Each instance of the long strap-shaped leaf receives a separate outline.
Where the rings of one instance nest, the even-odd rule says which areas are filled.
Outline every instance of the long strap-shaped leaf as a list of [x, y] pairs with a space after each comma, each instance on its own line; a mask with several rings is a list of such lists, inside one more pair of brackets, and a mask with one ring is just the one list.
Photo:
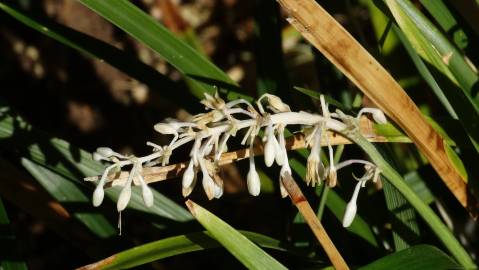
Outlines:
[[[136, 267], [148, 263], [162, 259], [182, 254], [209, 249], [221, 247], [221, 244], [211, 237], [211, 234], [207, 232], [198, 232], [188, 234], [175, 236], [148, 243], [125, 250], [109, 257], [91, 264], [78, 268], [78, 270], [111, 269], [126, 269]], [[278, 240], [256, 233], [245, 231], [238, 231], [245, 237], [262, 247], [282, 251], [288, 251], [283, 248]]]
[[83, 4], [128, 33], [132, 36], [152, 49], [186, 76], [200, 91], [193, 94], [203, 98], [203, 92], [215, 93], [214, 86], [229, 90], [236, 90], [238, 87], [236, 83], [228, 77], [225, 73], [194, 49], [176, 37], [163, 26], [145, 13], [128, 0], [78, 0]]
[[393, 120], [401, 126], [427, 158], [460, 203], [476, 215], [476, 206], [468, 192], [466, 183], [449, 159], [446, 153], [443, 139], [424, 118], [415, 104], [395, 80], [332, 16], [313, 0], [277, 0], [289, 15], [289, 22], [313, 45], [320, 51], [381, 109]]
[[198, 221], [211, 235], [215, 239], [224, 247], [246, 267], [249, 269], [259, 269], [263, 270], [270, 269], [285, 269], [287, 268], [255, 244], [244, 235], [216, 216], [207, 210], [190, 200], [186, 200], [186, 204], [191, 213]]

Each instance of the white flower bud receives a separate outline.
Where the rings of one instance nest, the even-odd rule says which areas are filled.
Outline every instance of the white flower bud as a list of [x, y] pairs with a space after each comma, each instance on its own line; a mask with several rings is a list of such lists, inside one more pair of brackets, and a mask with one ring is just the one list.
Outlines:
[[211, 200], [215, 197], [216, 191], [215, 183], [210, 175], [206, 173], [203, 173], [203, 177], [202, 182], [203, 188], [209, 200]]
[[115, 153], [111, 148], [107, 147], [99, 147], [96, 149], [96, 153], [97, 153], [102, 156], [106, 158], [108, 158], [114, 155]]
[[272, 107], [280, 112], [287, 112], [291, 111], [289, 106], [283, 102], [282, 101], [279, 97], [275, 96], [276, 95], [267, 94], [267, 98], [270, 106]]
[[151, 207], [153, 205], [154, 201], [154, 197], [152, 192], [150, 188], [146, 183], [143, 183], [142, 186], [142, 195], [144, 203], [147, 207]]
[[378, 109], [375, 109], [371, 111], [372, 115], [373, 118], [376, 123], [381, 124], [386, 124], [388, 122], [386, 117], [382, 111]]
[[193, 166], [194, 164], [193, 160], [191, 160], [188, 165], [183, 175], [182, 180], [182, 186], [183, 188], [187, 188], [191, 186], [195, 177], [194, 167]]
[[189, 196], [193, 190], [196, 185], [197, 179], [197, 175], [195, 174], [194, 173], [193, 178], [191, 185], [187, 187], [182, 187], [182, 195], [185, 197]]
[[350, 226], [354, 219], [357, 211], [357, 200], [360, 188], [362, 183], [358, 182], [355, 187], [355, 189], [353, 195], [351, 199], [348, 203], [346, 207], [345, 213], [344, 215], [342, 224], [345, 228]]
[[104, 191], [102, 183], [98, 184], [94, 191], [93, 196], [93, 200], [92, 198], [93, 204], [96, 208], [97, 207], [101, 204], [104, 198]]
[[386, 117], [385, 115], [380, 109], [376, 108], [364, 108], [360, 110], [358, 114], [358, 118], [364, 113], [369, 113], [371, 114], [374, 121], [379, 124], [385, 124], [388, 122]]
[[[288, 162], [285, 162], [282, 167], [280, 173], [280, 177], [279, 181], [280, 185], [280, 189], [281, 197], [284, 198], [288, 197], [288, 192], [284, 186], [283, 183], [282, 178], [286, 177], [287, 176], [291, 176], [291, 169]], [[285, 155], [287, 159], [287, 155], [285, 153]]]
[[247, 186], [249, 194], [250, 194], [253, 196], [257, 196], [260, 194], [261, 184], [259, 176], [255, 168], [251, 166], [247, 176]]
[[117, 202], [117, 208], [118, 212], [123, 211], [127, 206], [131, 197], [131, 186], [127, 183], [125, 187], [122, 190], [119, 196], [119, 198]]
[[172, 125], [169, 123], [158, 123], [153, 126], [154, 130], [162, 134], [176, 134], [177, 132], [176, 128]]
[[105, 160], [106, 158], [100, 154], [96, 152], [95, 151], [92, 155], [93, 160], [98, 161]]
[[273, 132], [272, 128], [268, 133], [267, 135], [267, 139], [264, 148], [264, 157], [265, 163], [267, 167], [271, 167], [276, 158], [278, 146], [278, 143], [273, 133]]
[[277, 165], [282, 166], [284, 165], [285, 161], [284, 155], [283, 151], [279, 145], [278, 144], [278, 149], [276, 151], [275, 160], [277, 164]]
[[215, 183], [214, 186], [214, 198], [219, 199], [223, 194], [223, 190], [222, 186], [219, 185]]
[[330, 187], [335, 187], [337, 183], [337, 172], [335, 167], [333, 166], [335, 165], [330, 165], [329, 172], [328, 170], [327, 185]]

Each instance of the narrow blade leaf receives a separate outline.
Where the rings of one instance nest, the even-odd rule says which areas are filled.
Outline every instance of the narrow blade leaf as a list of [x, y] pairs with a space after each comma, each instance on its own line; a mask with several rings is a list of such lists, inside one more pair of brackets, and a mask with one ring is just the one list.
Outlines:
[[186, 204], [193, 215], [208, 231], [213, 237], [244, 265], [249, 269], [288, 269], [256, 245], [246, 237], [229, 225], [205, 209], [190, 200], [187, 200]]
[[[118, 253], [95, 263], [79, 268], [80, 269], [124, 269], [136, 267], [140, 265], [177, 255], [198, 251], [221, 247], [221, 244], [212, 238], [210, 233], [206, 232], [197, 232], [188, 234], [170, 237], [135, 247]], [[244, 231], [240, 231], [241, 235], [252, 241], [262, 247], [282, 251], [286, 251], [286, 249], [282, 248], [278, 240], [256, 233]]]

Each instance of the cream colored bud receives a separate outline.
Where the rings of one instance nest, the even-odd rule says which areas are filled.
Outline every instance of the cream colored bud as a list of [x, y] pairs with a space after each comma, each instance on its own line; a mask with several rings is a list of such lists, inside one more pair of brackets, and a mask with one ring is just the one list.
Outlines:
[[279, 144], [276, 144], [276, 151], [275, 160], [278, 166], [283, 166], [285, 162], [285, 158], [284, 151]]
[[337, 172], [334, 166], [335, 165], [330, 166], [330, 167], [328, 172], [327, 183], [329, 187], [335, 187], [337, 183]]
[[111, 148], [107, 147], [99, 147], [96, 149], [96, 153], [97, 153], [102, 156], [106, 158], [108, 158], [114, 155], [115, 153]]
[[131, 197], [131, 186], [127, 184], [122, 190], [119, 196], [119, 198], [117, 202], [117, 208], [118, 212], [123, 211], [127, 206]]
[[287, 112], [291, 111], [290, 107], [286, 104], [278, 97], [274, 95], [268, 94], [267, 97], [268, 101], [270, 106], [277, 110], [281, 112]]
[[247, 186], [249, 194], [250, 194], [253, 196], [257, 196], [260, 194], [261, 184], [259, 176], [255, 168], [251, 166], [247, 176]]
[[194, 166], [193, 168], [194, 162], [192, 161], [190, 161], [183, 175], [182, 180], [182, 186], [183, 188], [187, 188], [191, 186], [195, 177]]
[[357, 200], [360, 188], [362, 183], [358, 182], [355, 187], [355, 189], [353, 195], [351, 199], [348, 203], [346, 207], [346, 208], [342, 223], [343, 227], [349, 227], [352, 223], [354, 219], [357, 212]]
[[271, 129], [271, 132], [267, 135], [267, 139], [264, 148], [264, 160], [267, 167], [271, 167], [275, 160], [277, 153], [278, 145], [278, 143]]
[[176, 134], [177, 132], [176, 128], [172, 125], [168, 123], [158, 123], [153, 126], [154, 130], [162, 134]]
[[105, 160], [106, 158], [100, 154], [96, 152], [95, 151], [92, 155], [93, 160], [98, 161]]
[[214, 181], [213, 180], [208, 174], [204, 173], [203, 172], [203, 177], [202, 182], [203, 188], [209, 200], [212, 200], [215, 196], [216, 192], [217, 193]]
[[195, 174], [194, 173], [193, 178], [191, 185], [185, 188], [186, 187], [182, 187], [182, 195], [185, 197], [189, 196], [193, 190], [196, 184], [197, 180], [197, 175]]
[[375, 122], [379, 124], [384, 124], [388, 123], [387, 119], [385, 115], [382, 111], [378, 109], [374, 109], [373, 111], [372, 109], [372, 116]]
[[214, 186], [214, 198], [219, 199], [223, 194], [223, 187], [215, 183]]
[[143, 183], [142, 186], [142, 195], [144, 203], [147, 207], [149, 207], [153, 206], [154, 202], [154, 196], [152, 192], [150, 187], [145, 183]]
[[94, 206], [97, 207], [101, 204], [104, 198], [104, 192], [103, 185], [99, 184], [95, 189], [93, 195], [92, 201]]

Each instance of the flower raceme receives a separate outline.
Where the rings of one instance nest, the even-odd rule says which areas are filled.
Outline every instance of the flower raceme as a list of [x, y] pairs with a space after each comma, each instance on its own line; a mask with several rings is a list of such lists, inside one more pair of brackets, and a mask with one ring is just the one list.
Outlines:
[[[294, 112], [279, 97], [269, 94], [262, 95], [256, 102], [256, 108], [250, 103], [243, 99], [226, 102], [216, 92], [214, 96], [207, 94], [201, 102], [206, 108], [207, 112], [195, 115], [189, 121], [183, 122], [172, 119], [154, 125], [154, 130], [162, 134], [174, 136], [168, 145], [160, 146], [151, 142], [146, 143], [153, 148], [151, 154], [141, 157], [123, 155], [105, 147], [99, 147], [93, 155], [94, 160], [110, 162], [99, 179], [93, 195], [93, 206], [100, 206], [104, 197], [104, 187], [111, 174], [127, 166], [131, 167], [126, 181], [120, 193], [116, 208], [120, 212], [126, 208], [131, 197], [131, 185], [141, 186], [144, 203], [149, 207], [154, 203], [153, 194], [142, 174], [142, 168], [160, 164], [165, 167], [169, 162], [169, 158], [175, 149], [191, 142], [190, 159], [182, 178], [182, 193], [185, 197], [191, 194], [197, 182], [199, 171], [202, 176], [202, 186], [209, 200], [223, 196], [223, 181], [219, 176], [219, 162], [227, 147], [228, 140], [237, 135], [239, 130], [246, 130], [241, 143], [249, 146], [249, 170], [247, 174], [247, 187], [250, 194], [257, 197], [260, 193], [261, 183], [256, 167], [254, 156], [254, 145], [259, 133], [263, 129], [264, 160], [266, 167], [271, 167], [275, 163], [281, 167], [278, 179], [291, 174], [285, 140], [285, 128], [289, 125], [302, 125], [307, 133], [305, 140], [305, 146], [311, 149], [307, 162], [306, 184], [312, 186], [321, 185], [323, 181], [332, 188], [337, 184], [337, 170], [352, 164], [363, 164], [366, 172], [361, 178], [355, 178], [358, 182], [344, 215], [343, 226], [349, 226], [353, 220], [357, 209], [356, 203], [360, 189], [370, 180], [376, 181], [381, 173], [373, 163], [362, 160], [348, 160], [335, 164], [333, 158], [333, 149], [329, 140], [328, 131], [339, 133], [358, 124], [359, 115], [369, 113], [375, 121], [382, 124], [388, 122], [380, 109], [370, 108], [362, 108], [356, 118], [349, 116], [338, 110], [331, 114], [323, 96], [320, 97], [322, 114], [316, 114], [302, 111]], [[328, 166], [324, 165], [320, 157], [323, 144], [327, 144]], [[279, 180], [282, 197], [289, 196]]]

